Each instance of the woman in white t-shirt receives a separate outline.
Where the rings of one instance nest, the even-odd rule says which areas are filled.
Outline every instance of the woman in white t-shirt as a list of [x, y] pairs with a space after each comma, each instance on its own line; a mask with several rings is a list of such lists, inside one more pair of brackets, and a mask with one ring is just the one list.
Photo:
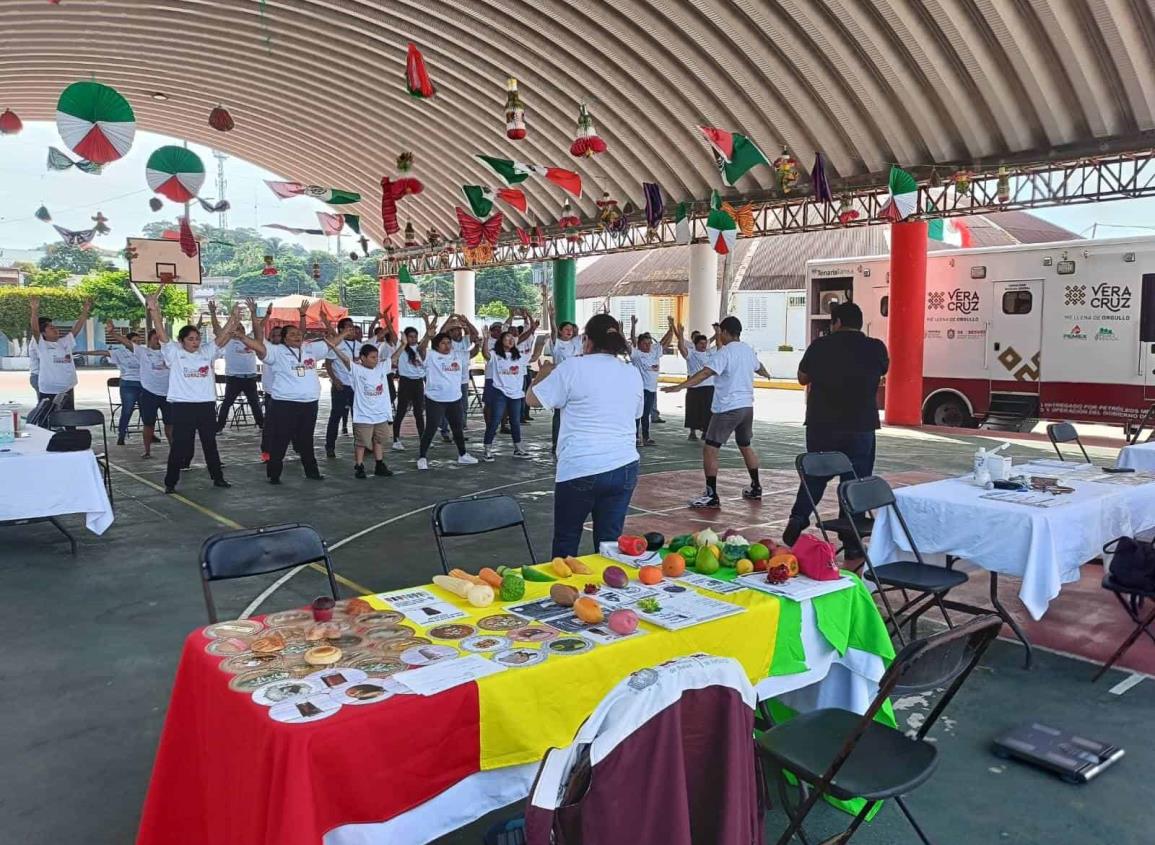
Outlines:
[[[225, 376], [225, 392], [217, 412], [217, 428], [218, 434], [225, 429], [230, 411], [237, 398], [243, 393], [249, 406], [253, 421], [258, 428], [264, 428], [264, 413], [259, 394], [258, 364], [255, 353], [237, 337], [232, 337], [224, 348]], [[262, 338], [263, 322], [258, 313], [255, 300], [249, 297], [246, 301], [252, 322], [253, 337]], [[209, 311], [214, 331], [218, 333], [221, 327], [218, 321], [215, 302], [209, 301]], [[241, 335], [245, 334], [243, 325], [238, 325], [234, 334]]]
[[387, 381], [391, 368], [391, 361], [379, 354], [377, 346], [373, 343], [361, 344], [355, 362], [347, 355], [343, 342], [333, 350], [348, 370], [354, 395], [352, 409], [355, 460], [354, 471], [355, 478], [365, 479], [364, 459], [366, 451], [372, 451], [375, 459], [375, 476], [393, 476], [383, 459], [385, 443], [389, 439], [392, 410], [389, 398]]
[[[577, 325], [572, 322], [564, 321], [551, 330], [551, 358], [555, 367], [572, 357], [580, 355], [582, 351], [582, 339], [579, 334]], [[561, 421], [561, 410], [554, 410], [552, 417], [552, 429], [551, 433], [552, 453], [556, 455], [558, 439]]]
[[411, 407], [419, 439], [425, 432], [425, 355], [430, 340], [433, 335], [433, 324], [430, 317], [424, 317], [426, 325], [426, 334], [419, 342], [417, 329], [410, 327], [403, 331], [403, 340], [394, 351], [391, 357], [398, 376], [396, 407], [393, 424], [393, 439], [392, 450], [403, 451], [405, 447], [401, 439], [401, 424]]
[[139, 402], [142, 390], [141, 375], [141, 361], [134, 349], [139, 340], [139, 334], [131, 331], [122, 334], [116, 331], [112, 323], [108, 322], [105, 328], [106, 341], [118, 345], [109, 351], [109, 356], [118, 369], [119, 375], [119, 382], [118, 386], [120, 402], [117, 423], [118, 430], [117, 445], [124, 446], [131, 417]]
[[528, 357], [522, 354], [518, 337], [512, 330], [506, 329], [500, 333], [493, 348], [483, 345], [483, 354], [491, 371], [492, 385], [490, 396], [492, 406], [489, 410], [484, 437], [484, 460], [493, 461], [495, 456], [493, 442], [499, 425], [507, 412], [514, 449], [513, 454], [514, 458], [529, 458], [529, 453], [522, 448], [521, 436], [522, 409], [525, 393], [525, 373], [528, 366]]
[[455, 341], [446, 328], [461, 328], [451, 317], [441, 332], [433, 337], [426, 359], [425, 409], [426, 413], [426, 425], [420, 440], [420, 450], [417, 465], [418, 470], [429, 470], [427, 453], [434, 434], [443, 420], [447, 420], [452, 437], [458, 451], [458, 463], [466, 465], [478, 464], [478, 460], [466, 451], [464, 436], [464, 412], [462, 400], [462, 369], [468, 367], [468, 361], [455, 346]]
[[[697, 431], [701, 431], [703, 440], [710, 421], [715, 381], [714, 377], [710, 377], [686, 391], [684, 427], [689, 429], [688, 440], [698, 441]], [[686, 360], [687, 378], [692, 377], [708, 365], [711, 358], [709, 337], [694, 330], [691, 339], [691, 344], [687, 344], [684, 335], [684, 326], [678, 324], [675, 328], [679, 351]]]
[[639, 446], [653, 446], [657, 444], [650, 437], [650, 426], [652, 415], [656, 407], [660, 362], [664, 348], [674, 334], [672, 325], [660, 341], [655, 342], [648, 331], [636, 336], [637, 316], [632, 316], [631, 320], [630, 343], [630, 361], [638, 371], [642, 379], [644, 392], [644, 412], [639, 421], [637, 437]]
[[55, 401], [60, 395], [58, 410], [74, 409], [73, 387], [78, 383], [74, 359], [76, 352], [76, 336], [83, 328], [88, 319], [92, 306], [92, 298], [85, 300], [79, 317], [68, 331], [62, 333], [48, 317], [42, 317], [39, 312], [39, 297], [33, 296], [29, 298], [31, 331], [36, 345], [39, 364], [37, 388], [38, 400], [50, 399]]
[[614, 540], [620, 535], [638, 475], [638, 454], [635, 443], [636, 422], [643, 412], [642, 378], [636, 368], [621, 359], [629, 350], [617, 320], [607, 314], [597, 314], [588, 321], [584, 331], [583, 354], [565, 360], [561, 365], [543, 364], [526, 397], [531, 406], [563, 410], [559, 439], [555, 484], [553, 556], [577, 555], [585, 523], [592, 513], [594, 550], [604, 541]]
[[154, 433], [158, 415], [162, 420], [166, 437], [171, 442], [172, 430], [167, 398], [170, 372], [155, 329], [147, 331], [147, 339], [144, 345], [130, 341], [132, 349], [140, 364], [141, 390], [139, 400], [140, 417], [142, 425], [142, 436], [144, 451], [141, 458], [151, 458], [151, 445], [159, 440]]
[[202, 343], [200, 332], [195, 326], [187, 325], [179, 330], [176, 341], [167, 340], [156, 294], [150, 294], [146, 301], [169, 372], [167, 400], [172, 431], [164, 485], [166, 493], [174, 493], [182, 470], [191, 463], [198, 436], [208, 471], [215, 487], [228, 488], [232, 485], [225, 480], [216, 442], [216, 396], [214, 362], [222, 353], [239, 321], [239, 307], [235, 306], [228, 320], [211, 343]]

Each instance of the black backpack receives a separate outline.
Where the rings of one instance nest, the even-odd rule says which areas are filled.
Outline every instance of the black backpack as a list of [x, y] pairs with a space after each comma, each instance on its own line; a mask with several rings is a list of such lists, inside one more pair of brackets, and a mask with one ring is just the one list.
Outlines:
[[46, 451], [51, 452], [60, 452], [83, 451], [91, 449], [92, 441], [91, 433], [85, 429], [67, 428], [54, 433], [47, 444]]
[[1155, 547], [1153, 543], [1155, 532], [1145, 531], [1138, 534], [1135, 538], [1123, 536], [1103, 546], [1104, 553], [1114, 554], [1110, 564], [1110, 576], [1120, 588], [1155, 593]]

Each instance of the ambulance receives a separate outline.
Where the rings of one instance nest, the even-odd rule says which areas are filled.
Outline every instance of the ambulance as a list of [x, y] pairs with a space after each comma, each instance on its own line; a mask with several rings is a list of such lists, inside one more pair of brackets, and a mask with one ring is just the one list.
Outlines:
[[[927, 257], [923, 418], [930, 425], [1026, 428], [1039, 419], [1080, 421], [1134, 426], [1155, 403], [1155, 238], [1118, 238], [933, 251]], [[829, 332], [831, 305], [854, 300], [864, 311], [864, 332], [886, 341], [889, 310], [889, 256], [814, 260], [807, 263], [809, 338]]]

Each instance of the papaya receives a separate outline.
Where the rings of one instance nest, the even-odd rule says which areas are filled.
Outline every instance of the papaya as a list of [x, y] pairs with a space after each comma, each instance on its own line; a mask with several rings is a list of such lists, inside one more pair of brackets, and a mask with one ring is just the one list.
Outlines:
[[566, 564], [574, 574], [588, 575], [593, 574], [593, 570], [579, 558], [570, 556], [564, 559]]
[[799, 568], [797, 559], [793, 554], [785, 552], [780, 552], [770, 558], [768, 562], [767, 569], [772, 569], [778, 566], [784, 566], [788, 573], [788, 577], [796, 577], [799, 573]]
[[589, 624], [596, 624], [604, 621], [604, 614], [601, 607], [596, 600], [583, 595], [575, 601], [573, 607], [574, 612], [578, 619]]
[[551, 562], [551, 567], [554, 573], [561, 578], [570, 578], [573, 574], [573, 570], [562, 557], [554, 557]]

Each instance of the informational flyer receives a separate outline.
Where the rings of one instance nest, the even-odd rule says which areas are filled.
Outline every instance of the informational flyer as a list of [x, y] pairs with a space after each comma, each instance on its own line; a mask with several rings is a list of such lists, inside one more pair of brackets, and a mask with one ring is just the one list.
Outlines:
[[507, 670], [506, 667], [476, 654], [471, 654], [458, 658], [436, 662], [426, 666], [397, 673], [391, 676], [391, 680], [395, 681], [414, 693], [429, 697], [450, 688]]
[[444, 601], [425, 589], [408, 589], [394, 592], [378, 594], [378, 598], [387, 603], [400, 612], [410, 621], [422, 627], [438, 624], [467, 616], [466, 612], [448, 602]]
[[674, 579], [666, 579], [668, 583], [687, 584], [721, 595], [726, 595], [744, 591], [746, 587], [736, 581], [724, 581], [702, 574], [690, 572], [686, 573]]
[[736, 579], [754, 590], [798, 601], [806, 600], [852, 587], [855, 581], [844, 576], [834, 580], [821, 581], [802, 576], [797, 576], [779, 584], [770, 583], [766, 579], [765, 573], [752, 573]]
[[689, 591], [673, 595], [664, 595], [658, 601], [658, 610], [646, 610], [640, 605], [635, 605], [634, 609], [642, 620], [668, 630], [680, 630], [717, 619], [745, 612], [745, 607], [703, 595], [694, 591]]

